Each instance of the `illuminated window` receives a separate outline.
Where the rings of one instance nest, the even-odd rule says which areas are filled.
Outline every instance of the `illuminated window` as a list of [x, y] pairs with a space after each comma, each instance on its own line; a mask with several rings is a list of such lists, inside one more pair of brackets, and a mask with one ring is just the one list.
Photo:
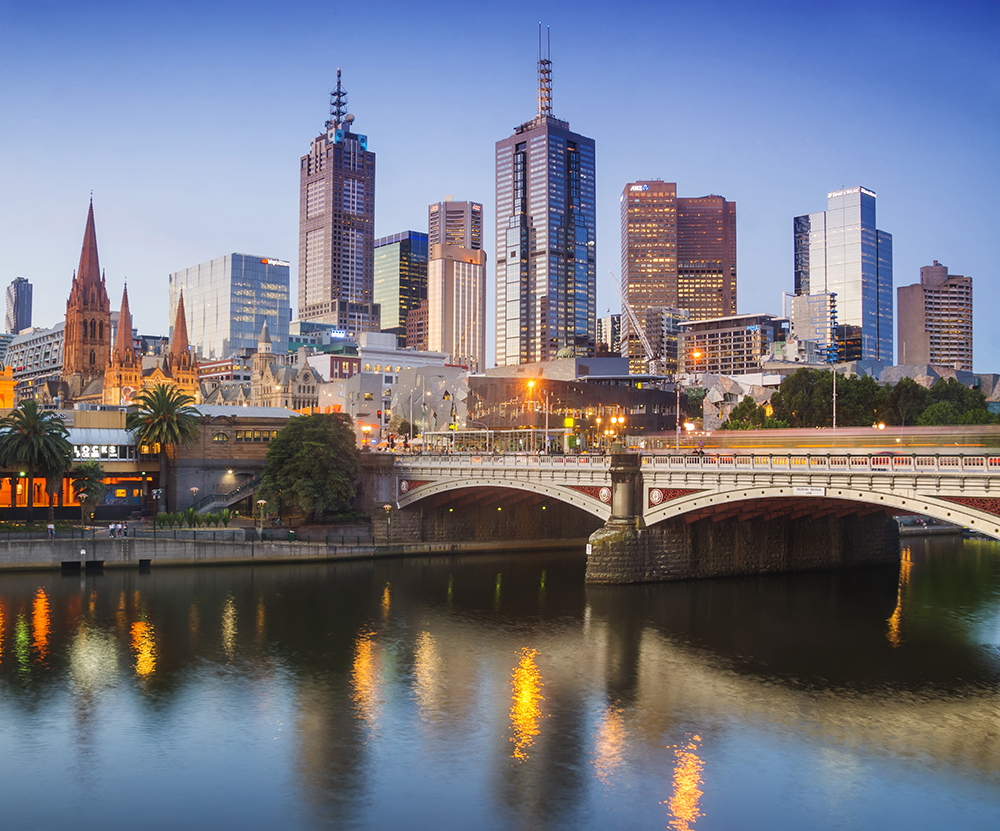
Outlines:
[[228, 434], [223, 432], [219, 432], [213, 435], [213, 442], [228, 442], [229, 438]]

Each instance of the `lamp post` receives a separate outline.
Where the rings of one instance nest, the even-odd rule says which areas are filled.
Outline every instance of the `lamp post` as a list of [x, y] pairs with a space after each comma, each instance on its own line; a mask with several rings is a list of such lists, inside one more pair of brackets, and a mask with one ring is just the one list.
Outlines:
[[260, 530], [259, 534], [262, 540], [263, 525], [264, 511], [267, 501], [263, 499], [257, 500], [260, 525]]
[[390, 539], [391, 515], [391, 504], [387, 503], [383, 505], [386, 517], [386, 543], [388, 546]]
[[83, 530], [85, 527], [86, 514], [85, 507], [85, 502], [87, 498], [87, 493], [81, 493], [79, 497], [81, 506], [81, 529]]
[[490, 444], [491, 432], [489, 427], [485, 423], [477, 421], [470, 419], [466, 419], [466, 426], [470, 423], [481, 426], [486, 432], [486, 453], [489, 454], [490, 452]]
[[197, 499], [197, 494], [199, 491], [199, 487], [190, 487], [190, 491], [192, 495], [192, 508]]

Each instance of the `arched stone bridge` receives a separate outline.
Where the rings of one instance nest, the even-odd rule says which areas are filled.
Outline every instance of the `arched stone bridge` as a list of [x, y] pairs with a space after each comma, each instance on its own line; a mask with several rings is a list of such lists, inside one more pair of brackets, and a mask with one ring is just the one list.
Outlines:
[[513, 504], [526, 500], [553, 499], [576, 507], [604, 521], [634, 515], [647, 528], [679, 517], [689, 524], [702, 519], [720, 520], [791, 519], [872, 514], [921, 514], [972, 529], [1000, 540], [1000, 448], [995, 454], [957, 455], [947, 453], [841, 454], [787, 454], [640, 455], [630, 463], [633, 473], [613, 484], [612, 461], [630, 455], [604, 456], [600, 455], [456, 454], [404, 456], [395, 460], [396, 507], [404, 508], [432, 498], [437, 505], [453, 500], [463, 503], [486, 501]]

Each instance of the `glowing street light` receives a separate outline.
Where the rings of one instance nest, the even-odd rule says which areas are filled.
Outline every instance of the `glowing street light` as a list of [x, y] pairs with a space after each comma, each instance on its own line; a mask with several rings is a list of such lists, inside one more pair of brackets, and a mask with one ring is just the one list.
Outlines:
[[257, 500], [260, 523], [260, 534], [262, 538], [264, 509], [268, 501], [261, 499]]

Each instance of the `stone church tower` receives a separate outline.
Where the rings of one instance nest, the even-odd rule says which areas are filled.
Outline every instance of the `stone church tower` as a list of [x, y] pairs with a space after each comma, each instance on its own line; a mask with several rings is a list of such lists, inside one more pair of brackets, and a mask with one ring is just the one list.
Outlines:
[[132, 323], [126, 285], [123, 296], [116, 332], [116, 338], [104, 376], [103, 404], [126, 405], [132, 403], [137, 393], [142, 387], [142, 368], [141, 359], [136, 353], [132, 337]]
[[196, 404], [200, 402], [200, 383], [197, 360], [190, 348], [189, 344], [183, 293], [180, 294], [170, 345], [170, 351], [164, 362], [163, 372], [181, 391], [192, 396]]
[[66, 309], [62, 375], [71, 399], [79, 397], [93, 381], [103, 378], [109, 362], [111, 348], [111, 311], [104, 278], [100, 271], [93, 207], [91, 199], [79, 265], [74, 277]]

